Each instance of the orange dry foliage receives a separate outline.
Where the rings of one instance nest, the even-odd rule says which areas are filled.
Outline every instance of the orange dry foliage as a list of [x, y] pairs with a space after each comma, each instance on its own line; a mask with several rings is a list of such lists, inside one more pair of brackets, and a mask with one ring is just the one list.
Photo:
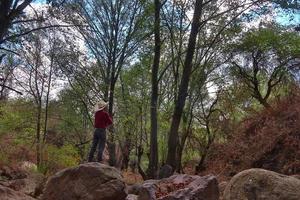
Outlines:
[[299, 89], [293, 91], [291, 95], [282, 100], [277, 102], [272, 105], [272, 109], [268, 110], [264, 110], [260, 113], [247, 119], [240, 124], [239, 128], [234, 131], [233, 137], [223, 144], [213, 144], [206, 163], [207, 167], [206, 173], [211, 173], [218, 174], [221, 180], [223, 178], [230, 177], [243, 170], [250, 168], [262, 168], [289, 175], [300, 173], [300, 92]]
[[122, 170], [123, 179], [126, 184], [131, 185], [138, 183], [142, 183], [143, 181], [143, 179], [140, 174], [132, 172], [128, 170], [124, 170], [123, 172]]
[[186, 180], [183, 182], [176, 183], [172, 182], [164, 182], [164, 181], [158, 184], [158, 188], [156, 192], [155, 193], [156, 198], [160, 198], [166, 196], [175, 191], [183, 189], [188, 185], [190, 184], [192, 180]]
[[0, 167], [3, 166], [7, 165], [12, 167], [17, 166], [19, 162], [25, 161], [29, 161], [34, 163], [35, 159], [35, 153], [32, 147], [29, 147], [23, 144], [18, 144], [17, 146], [14, 142], [14, 138], [10, 136], [3, 136], [0, 141], [0, 158], [1, 156], [0, 163]]

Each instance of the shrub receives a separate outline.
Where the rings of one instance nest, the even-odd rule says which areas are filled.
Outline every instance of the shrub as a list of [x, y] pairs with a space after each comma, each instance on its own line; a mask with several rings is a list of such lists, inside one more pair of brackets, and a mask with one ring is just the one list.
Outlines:
[[58, 171], [67, 167], [71, 167], [76, 165], [78, 164], [80, 160], [80, 156], [75, 148], [71, 145], [65, 145], [61, 147], [57, 147], [53, 145], [50, 145], [46, 147], [44, 155], [45, 155], [44, 161], [42, 165], [39, 170], [43, 173], [46, 174], [52, 174]]

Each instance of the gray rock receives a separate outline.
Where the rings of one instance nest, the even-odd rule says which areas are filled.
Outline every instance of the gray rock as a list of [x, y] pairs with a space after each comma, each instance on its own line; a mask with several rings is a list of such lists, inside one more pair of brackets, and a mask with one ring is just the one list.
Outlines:
[[32, 174], [28, 174], [26, 178], [10, 180], [2, 181], [0, 181], [0, 185], [2, 185], [6, 187], [8, 187], [16, 191], [20, 191], [20, 192], [33, 197], [36, 197], [40, 195], [42, 191], [42, 189], [46, 181], [45, 177], [41, 174], [35, 173], [30, 173]]
[[241, 172], [233, 177], [227, 186], [224, 192], [224, 199], [227, 200], [300, 200], [300, 180], [296, 178], [261, 169], [251, 169]]
[[128, 194], [133, 194], [138, 195], [140, 190], [141, 190], [141, 184], [136, 184], [128, 186], [127, 185]]
[[163, 165], [159, 171], [159, 179], [166, 178], [167, 178], [173, 175], [173, 168], [169, 165], [165, 164], [167, 165]]
[[210, 175], [202, 177], [198, 176], [192, 176], [184, 174], [179, 175], [174, 175], [168, 178], [160, 180], [153, 180], [145, 181], [142, 186], [138, 199], [139, 200], [156, 200], [154, 199], [163, 200], [218, 200], [219, 196], [218, 183], [215, 177]]
[[3, 200], [35, 200], [35, 199], [31, 197], [26, 195], [21, 192], [13, 190], [10, 188], [0, 185], [0, 199]]
[[125, 189], [125, 184], [122, 180], [122, 176], [120, 172], [116, 169], [112, 167], [98, 163], [86, 163], [88, 164], [83, 164], [76, 167], [70, 168], [64, 170], [59, 172], [49, 179], [47, 183], [43, 194], [41, 199], [44, 200], [111, 200], [125, 200], [127, 196]]

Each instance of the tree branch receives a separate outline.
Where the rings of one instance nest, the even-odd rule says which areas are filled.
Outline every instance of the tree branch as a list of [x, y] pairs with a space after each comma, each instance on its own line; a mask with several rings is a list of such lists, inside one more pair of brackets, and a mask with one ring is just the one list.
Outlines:
[[77, 26], [86, 26], [84, 25], [47, 25], [49, 26], [44, 26], [32, 29], [28, 31], [26, 31], [22, 33], [15, 34], [7, 37], [2, 40], [0, 40], [0, 44], [4, 43], [4, 42], [14, 38], [23, 36], [35, 31], [51, 28], [63, 28]]
[[19, 91], [18, 91], [15, 89], [11, 87], [7, 86], [3, 84], [0, 84], [0, 86], [8, 89], [15, 92], [20, 95], [23, 95], [23, 93]]

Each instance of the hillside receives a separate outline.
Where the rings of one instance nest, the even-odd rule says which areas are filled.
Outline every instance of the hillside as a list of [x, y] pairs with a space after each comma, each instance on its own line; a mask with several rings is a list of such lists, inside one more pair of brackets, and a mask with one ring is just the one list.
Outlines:
[[243, 121], [226, 143], [220, 144], [214, 144], [211, 148], [211, 153], [210, 153], [206, 163], [207, 169], [205, 173], [211, 172], [215, 174], [219, 174], [220, 177], [230, 177], [243, 170], [250, 168], [261, 168], [289, 175], [298, 174], [300, 173], [300, 95], [299, 90], [292, 92], [290, 96], [278, 102], [274, 103], [272, 109], [267, 110], [263, 110], [259, 113]]

